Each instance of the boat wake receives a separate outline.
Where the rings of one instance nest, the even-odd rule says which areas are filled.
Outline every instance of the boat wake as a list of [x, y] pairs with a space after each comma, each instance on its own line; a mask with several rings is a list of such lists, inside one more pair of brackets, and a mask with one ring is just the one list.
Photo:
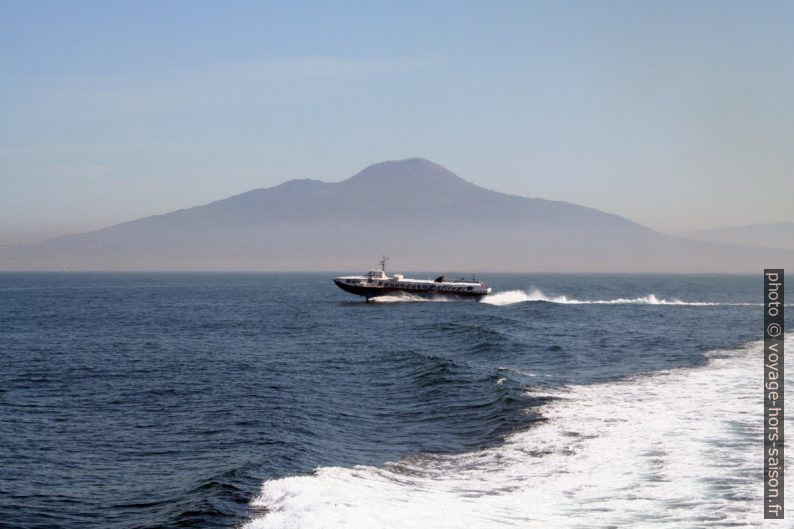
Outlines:
[[449, 297], [445, 297], [441, 295], [435, 295], [432, 297], [422, 297], [422, 296], [406, 292], [398, 292], [398, 293], [370, 298], [369, 303], [393, 303], [416, 302], [442, 302], [455, 301], [455, 299]]
[[[696, 368], [681, 368], [602, 384], [562, 387], [540, 410], [545, 420], [522, 432], [511, 435], [500, 446], [458, 455], [417, 455], [383, 467], [357, 466], [353, 468], [326, 467], [317, 469], [312, 476], [290, 477], [267, 481], [251, 507], [264, 510], [261, 516], [248, 522], [244, 529], [311, 528], [500, 528], [715, 527], [785, 527], [784, 520], [763, 520], [761, 452], [763, 429], [759, 370], [762, 360], [762, 343], [756, 342], [734, 350], [712, 352], [708, 365]], [[794, 347], [793, 333], [786, 336], [786, 347]]]
[[694, 301], [683, 301], [675, 298], [669, 299], [659, 298], [654, 294], [633, 298], [618, 298], [606, 300], [580, 300], [563, 295], [557, 296], [548, 296], [538, 289], [532, 289], [531, 291], [513, 290], [493, 293], [483, 298], [482, 303], [501, 306], [527, 302], [545, 302], [561, 304], [595, 304], [612, 305], [625, 304], [648, 305], [672, 305], [695, 306], [718, 306], [723, 305], [746, 306], [761, 306], [761, 304], [751, 303], [725, 303]]

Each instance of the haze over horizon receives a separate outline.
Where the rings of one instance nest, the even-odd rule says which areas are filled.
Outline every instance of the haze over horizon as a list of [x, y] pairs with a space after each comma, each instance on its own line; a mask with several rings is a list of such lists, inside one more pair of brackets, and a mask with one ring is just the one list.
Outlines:
[[489, 190], [462, 179], [439, 164], [420, 158], [375, 163], [342, 182], [331, 183], [308, 179], [292, 180], [277, 186], [257, 189], [202, 205], [138, 219], [91, 232], [55, 238], [38, 244], [0, 247], [0, 270], [5, 271], [185, 271], [334, 271], [355, 269], [382, 252], [397, 256], [403, 270], [431, 270], [497, 272], [751, 272], [772, 263], [784, 267], [794, 262], [794, 248], [763, 248], [732, 244], [730, 239], [718, 243], [668, 236], [614, 214], [566, 202], [522, 197]]
[[790, 200], [794, 193], [794, 55], [794, 5], [787, 2], [579, 2], [478, 4], [473, 2], [403, 3], [396, 5], [268, 5], [254, 1], [225, 4], [58, 2], [10, 2], [0, 7], [2, 45], [0, 103], [0, 179], [0, 245], [83, 231], [208, 202], [296, 178], [340, 181], [371, 163], [420, 156], [433, 160], [480, 186], [516, 195], [568, 201], [611, 212], [667, 233], [736, 225], [789, 221]]

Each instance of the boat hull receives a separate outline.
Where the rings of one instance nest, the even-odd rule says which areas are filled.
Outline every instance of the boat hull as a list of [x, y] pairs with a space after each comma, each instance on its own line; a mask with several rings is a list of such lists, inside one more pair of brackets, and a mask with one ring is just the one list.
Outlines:
[[340, 280], [334, 279], [334, 283], [341, 289], [349, 293], [365, 297], [367, 300], [383, 296], [392, 296], [406, 294], [427, 299], [439, 298], [452, 299], [478, 300], [485, 296], [485, 293], [477, 292], [470, 293], [466, 292], [443, 291], [431, 289], [427, 289], [400, 287], [370, 286], [365, 286], [348, 284]]

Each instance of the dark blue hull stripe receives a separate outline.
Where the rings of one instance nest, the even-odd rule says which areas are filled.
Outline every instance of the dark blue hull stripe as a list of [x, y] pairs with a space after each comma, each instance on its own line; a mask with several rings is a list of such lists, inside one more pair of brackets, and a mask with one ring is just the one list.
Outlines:
[[390, 287], [363, 287], [356, 285], [351, 285], [340, 281], [334, 280], [335, 284], [343, 290], [350, 293], [368, 298], [390, 295], [401, 293], [406, 293], [423, 297], [445, 297], [467, 299], [479, 299], [487, 294], [476, 292], [453, 291], [426, 289], [398, 288]]

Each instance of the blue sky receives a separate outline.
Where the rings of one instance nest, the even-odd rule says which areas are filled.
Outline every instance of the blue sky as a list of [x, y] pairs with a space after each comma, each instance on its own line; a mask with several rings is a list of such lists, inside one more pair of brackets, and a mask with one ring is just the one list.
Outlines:
[[89, 229], [206, 202], [296, 177], [338, 181], [377, 161], [422, 156], [438, 162], [478, 185], [521, 195], [570, 201], [617, 213], [665, 232], [793, 219], [794, 177], [794, 2], [557, 2], [79, 2], [4, 1], [0, 8], [0, 244]]

